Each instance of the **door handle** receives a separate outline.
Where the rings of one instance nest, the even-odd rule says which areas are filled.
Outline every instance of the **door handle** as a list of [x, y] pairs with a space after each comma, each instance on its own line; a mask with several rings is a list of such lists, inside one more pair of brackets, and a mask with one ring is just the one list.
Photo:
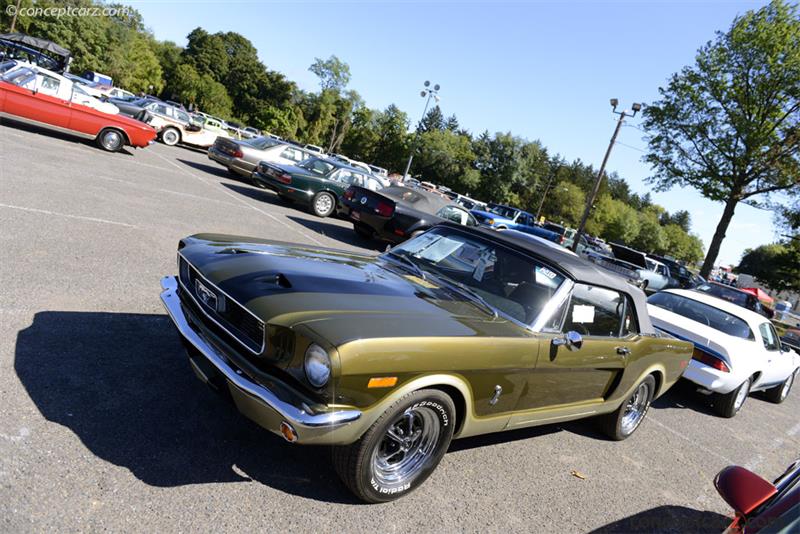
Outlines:
[[617, 347], [616, 350], [617, 354], [624, 356], [628, 356], [630, 353], [630, 349], [626, 347], [622, 346], [621, 347]]

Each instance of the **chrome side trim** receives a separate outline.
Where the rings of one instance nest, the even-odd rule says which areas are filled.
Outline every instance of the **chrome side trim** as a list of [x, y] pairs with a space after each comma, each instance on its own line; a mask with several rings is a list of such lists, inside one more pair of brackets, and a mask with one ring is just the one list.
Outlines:
[[178, 256], [186, 262], [188, 266], [195, 270], [196, 275], [216, 290], [223, 294], [227, 298], [243, 309], [260, 323], [264, 332], [260, 349], [255, 351], [240, 340], [238, 336], [234, 334], [207, 312], [197, 300], [192, 293], [183, 283], [180, 279], [180, 273], [177, 278], [178, 282], [183, 289], [205, 316], [226, 332], [241, 345], [250, 352], [256, 355], [263, 353], [265, 349], [266, 345], [265, 339], [266, 335], [266, 326], [264, 321], [249, 310], [247, 308], [200, 274], [199, 270], [195, 267], [178, 251]]
[[181, 334], [189, 342], [237, 388], [253, 397], [282, 416], [286, 421], [296, 426], [310, 428], [341, 425], [355, 421], [361, 417], [362, 412], [358, 410], [341, 410], [316, 414], [311, 414], [280, 399], [271, 391], [265, 387], [252, 381], [243, 375], [238, 373], [228, 365], [223, 354], [210, 344], [188, 323], [177, 294], [178, 282], [175, 277], [167, 276], [161, 279], [162, 292], [161, 299], [170, 317]]
[[[38, 121], [24, 117], [5, 112], [0, 112], [0, 117], [2, 117], [39, 127], [79, 137], [90, 140], [96, 139], [97, 134], [93, 135], [75, 130], [54, 125]], [[121, 130], [123, 128], [117, 127]]]

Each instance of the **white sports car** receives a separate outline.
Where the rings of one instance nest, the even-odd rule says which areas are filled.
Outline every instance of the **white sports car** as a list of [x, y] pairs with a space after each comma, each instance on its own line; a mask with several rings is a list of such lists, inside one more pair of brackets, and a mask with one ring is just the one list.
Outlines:
[[692, 359], [684, 372], [683, 377], [715, 394], [714, 405], [716, 412], [725, 417], [732, 417], [740, 410], [750, 392], [765, 391], [769, 401], [782, 403], [788, 395], [800, 367], [800, 356], [792, 350], [783, 350], [780, 340], [772, 324], [764, 317], [747, 309], [718, 298], [694, 291], [671, 289], [656, 293], [648, 299], [648, 312], [655, 327], [675, 337], [692, 342], [695, 347]]

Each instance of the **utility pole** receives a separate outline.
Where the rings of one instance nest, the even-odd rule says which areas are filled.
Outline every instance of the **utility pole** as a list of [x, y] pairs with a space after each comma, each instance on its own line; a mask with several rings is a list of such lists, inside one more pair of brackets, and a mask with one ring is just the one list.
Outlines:
[[586, 223], [589, 217], [602, 181], [605, 172], [605, 168], [611, 152], [622, 125], [624, 121], [625, 117], [633, 117], [641, 108], [641, 104], [635, 102], [632, 106], [632, 113], [627, 110], [617, 112], [618, 99], [613, 98], [609, 101], [613, 108], [613, 113], [619, 115], [618, 121], [598, 173], [591, 193], [587, 199], [587, 203], [578, 228], [574, 237], [573, 243], [571, 247], [572, 251], [576, 252], [580, 242], [580, 238], [584, 232]]
[[17, 20], [17, 16], [20, 9], [21, 4], [21, 0], [17, 0], [16, 5], [16, 7], [13, 14], [9, 33], [14, 33], [15, 31], [15, 25]]
[[[424, 84], [425, 89], [420, 92], [420, 97], [427, 97], [421, 120], [424, 120], [430, 103], [431, 97], [435, 99], [438, 104], [439, 100], [438, 91], [441, 88], [439, 84], [434, 85], [433, 89], [430, 88], [430, 81], [425, 81]], [[403, 176], [403, 181], [405, 181], [408, 176], [416, 148], [419, 135], [419, 126], [416, 130], [415, 136], [412, 144], [411, 151]]]

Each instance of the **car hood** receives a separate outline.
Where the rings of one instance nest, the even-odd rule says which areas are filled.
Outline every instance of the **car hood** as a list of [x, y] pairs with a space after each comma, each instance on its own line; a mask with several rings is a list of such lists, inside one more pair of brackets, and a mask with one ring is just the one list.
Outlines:
[[384, 337], [505, 335], [520, 335], [521, 328], [509, 320], [494, 316], [470, 300], [428, 280], [422, 280], [400, 266], [384, 258], [332, 249], [314, 248], [294, 244], [243, 237], [202, 234], [184, 239], [180, 254], [210, 282], [269, 324], [291, 328], [305, 325], [336, 346], [357, 339]]
[[635, 250], [624, 246], [613, 243], [610, 244], [615, 257], [628, 263], [633, 264], [640, 268], [647, 270], [648, 268], [644, 253]]

